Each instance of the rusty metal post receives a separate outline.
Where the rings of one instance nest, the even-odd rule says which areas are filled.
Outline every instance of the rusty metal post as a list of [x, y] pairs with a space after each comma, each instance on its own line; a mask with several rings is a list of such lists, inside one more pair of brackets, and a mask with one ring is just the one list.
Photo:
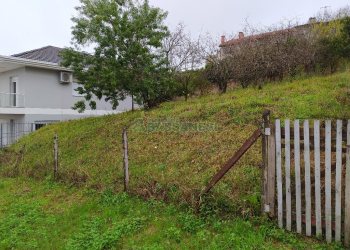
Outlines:
[[203, 195], [209, 192], [226, 174], [230, 169], [232, 169], [241, 158], [251, 147], [258, 139], [261, 135], [261, 130], [257, 129], [244, 143], [239, 150], [235, 153], [233, 157], [227, 161], [223, 167], [214, 175], [209, 183], [206, 187], [201, 194], [202, 195]]

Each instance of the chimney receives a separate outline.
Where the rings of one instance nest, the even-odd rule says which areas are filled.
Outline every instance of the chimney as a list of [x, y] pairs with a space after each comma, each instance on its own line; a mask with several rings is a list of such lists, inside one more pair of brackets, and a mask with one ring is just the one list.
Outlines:
[[227, 36], [223, 35], [221, 37], [221, 44], [224, 44], [226, 41], [226, 37]]
[[317, 21], [316, 17], [310, 17], [309, 20], [309, 24], [317, 23], [315, 22]]
[[239, 39], [243, 39], [244, 37], [244, 33], [243, 32], [239, 32]]

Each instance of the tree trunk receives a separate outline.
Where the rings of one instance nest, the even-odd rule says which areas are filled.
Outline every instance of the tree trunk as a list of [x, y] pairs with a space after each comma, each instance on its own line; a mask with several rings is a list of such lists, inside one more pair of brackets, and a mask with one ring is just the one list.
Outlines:
[[134, 111], [134, 98], [133, 94], [131, 95], [132, 101], [132, 111]]

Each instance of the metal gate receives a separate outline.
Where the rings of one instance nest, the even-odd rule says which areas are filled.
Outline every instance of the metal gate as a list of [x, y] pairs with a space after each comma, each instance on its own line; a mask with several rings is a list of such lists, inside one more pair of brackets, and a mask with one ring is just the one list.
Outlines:
[[264, 167], [264, 211], [272, 217], [277, 217], [279, 227], [310, 236], [326, 237], [327, 242], [338, 241], [343, 241], [346, 246], [350, 246], [350, 121], [338, 120], [334, 121], [328, 120], [323, 121], [317, 120], [296, 120], [292, 121], [287, 119], [283, 121], [277, 119], [272, 125], [266, 120], [264, 124], [263, 149]]

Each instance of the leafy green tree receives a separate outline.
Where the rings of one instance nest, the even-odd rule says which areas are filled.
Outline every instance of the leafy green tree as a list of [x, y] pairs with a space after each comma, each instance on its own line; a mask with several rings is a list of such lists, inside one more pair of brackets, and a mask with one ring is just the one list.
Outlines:
[[318, 62], [322, 68], [322, 70], [329, 70], [333, 73], [337, 70], [339, 65], [343, 59], [350, 59], [350, 17], [342, 17], [340, 18], [335, 18], [329, 21], [325, 22], [320, 22], [314, 26], [314, 31], [316, 35], [318, 44], [318, 52], [317, 57]]
[[347, 58], [350, 58], [350, 17], [346, 17], [345, 19], [344, 17], [343, 24], [342, 34], [343, 38], [343, 56]]
[[[63, 66], [73, 68], [74, 76], [83, 86], [77, 89], [79, 93], [84, 95], [92, 110], [96, 108], [95, 96], [99, 99], [103, 98], [112, 104], [114, 109], [118, 106], [119, 102], [125, 99], [127, 95], [132, 95], [137, 103], [148, 109], [171, 97], [173, 89], [167, 61], [162, 49], [162, 41], [169, 35], [168, 28], [164, 24], [167, 13], [158, 8], [152, 7], [147, 0], [142, 1], [124, 0], [81, 0], [81, 6], [77, 7], [78, 15], [72, 19], [74, 23], [72, 30], [73, 37], [72, 41], [73, 47], [66, 49], [62, 52]], [[86, 107], [85, 101], [81, 101], [75, 104], [75, 108], [82, 112]], [[83, 52], [88, 47], [93, 47], [93, 53]]]

